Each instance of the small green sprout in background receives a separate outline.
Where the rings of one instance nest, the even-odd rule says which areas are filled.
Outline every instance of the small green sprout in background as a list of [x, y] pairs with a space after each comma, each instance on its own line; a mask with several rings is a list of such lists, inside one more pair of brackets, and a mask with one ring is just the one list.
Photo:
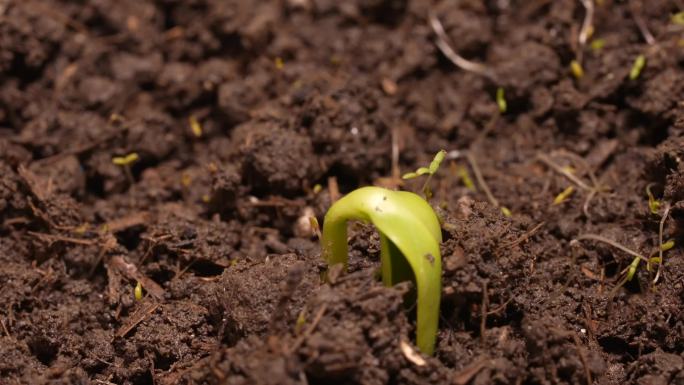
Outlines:
[[321, 192], [319, 191], [322, 191], [322, 185], [320, 184], [315, 184], [312, 191], [315, 195]]
[[138, 281], [135, 287], [134, 292], [134, 296], [136, 300], [137, 301], [141, 301], [143, 296], [143, 292], [142, 285], [140, 281]]
[[[442, 235], [439, 220], [429, 203], [418, 195], [410, 192], [389, 190], [379, 187], [364, 187], [353, 191], [334, 203], [325, 215], [321, 240], [322, 254], [329, 266], [341, 264], [346, 267], [348, 258], [347, 220], [359, 220], [371, 222], [376, 228], [380, 236], [381, 273], [383, 283], [387, 286], [392, 286], [400, 282], [411, 280], [415, 283], [417, 298], [417, 313], [416, 344], [422, 352], [429, 355], [433, 354], [438, 325], [441, 289], [441, 265], [440, 246]], [[441, 161], [440, 157], [435, 157], [437, 161], [433, 169], [433, 173]]]
[[684, 11], [673, 14], [671, 17], [671, 21], [673, 24], [680, 25], [684, 25]]
[[[660, 246], [647, 257], [616, 242], [607, 238], [594, 234], [585, 234], [576, 238], [576, 240], [592, 240], [602, 242], [618, 249], [634, 257], [629, 266], [619, 273], [623, 277], [613, 288], [608, 296], [609, 300], [613, 298], [619, 289], [626, 283], [632, 280], [639, 266], [642, 261], [646, 262], [647, 271], [651, 272], [653, 270], [652, 266], [656, 264], [660, 266], [653, 282], [654, 286], [657, 281], [660, 274], [660, 269], [663, 259], [663, 252], [672, 249], [675, 245], [675, 240], [670, 240], [660, 244]], [[661, 229], [658, 237], [662, 239], [662, 225], [667, 217], [667, 211], [661, 221]]]
[[592, 40], [590, 44], [590, 49], [591, 47], [592, 51], [597, 52], [601, 50], [605, 47], [606, 42], [605, 39], [601, 38], [597, 38]]
[[306, 318], [305, 311], [303, 308], [298, 315], [295, 325], [295, 334], [299, 334], [303, 328], [306, 323]]
[[502, 213], [505, 217], [511, 217], [512, 215], [512, 213], [510, 209], [502, 205], [500, 209]]
[[315, 216], [310, 216], [309, 219], [309, 224], [313, 234], [314, 235], [319, 239], [321, 238], [321, 234], [319, 222]]
[[661, 202], [655, 198], [651, 190], [651, 188], [652, 184], [649, 184], [646, 188], [646, 193], [648, 197], [648, 205], [649, 209], [652, 214], [658, 214], [659, 210], [661, 206]]
[[570, 70], [572, 74], [576, 79], [581, 79], [584, 75], [584, 71], [581, 64], [576, 60], [572, 60], [570, 63]]
[[114, 157], [113, 156], [112, 161], [115, 165], [122, 166], [129, 166], [139, 160], [139, 157], [137, 153], [134, 152], [127, 155], [120, 157]]
[[429, 183], [432, 177], [437, 171], [441, 163], [444, 159], [446, 155], [446, 150], [440, 150], [435, 156], [428, 167], [422, 167], [418, 168], [415, 172], [410, 172], [403, 175], [401, 179], [412, 179], [427, 174], [428, 176], [423, 186], [422, 190], [425, 196], [428, 201], [432, 196], [432, 192], [430, 188]]
[[562, 203], [568, 199], [573, 193], [574, 192], [574, 188], [573, 186], [569, 186], [560, 193], [554, 198], [553, 205], [558, 205]]
[[192, 134], [196, 137], [199, 138], [201, 137], [203, 133], [203, 129], [200, 123], [197, 118], [193, 115], [191, 115], [188, 119]]
[[507, 102], [505, 98], [505, 92], [504, 88], [500, 87], [498, 87], [496, 93], [496, 101], [499, 108], [499, 112], [503, 114], [507, 111]]
[[124, 156], [118, 157], [112, 157], [112, 163], [118, 166], [122, 166], [128, 180], [131, 185], [134, 184], [134, 180], [133, 175], [131, 169], [132, 164], [133, 164], [139, 160], [139, 156], [135, 151]]
[[636, 80], [640, 75], [646, 63], [646, 59], [644, 55], [640, 53], [636, 58], [630, 71], [629, 75], [629, 79], [632, 80]]
[[459, 178], [467, 189], [474, 192], [476, 189], [475, 185], [470, 175], [466, 166], [458, 165], [457, 166], [455, 162], [451, 162], [451, 166], [455, 171], [455, 173]]
[[277, 70], [282, 70], [284, 67], [284, 60], [280, 57], [276, 57], [274, 60], [274, 64]]

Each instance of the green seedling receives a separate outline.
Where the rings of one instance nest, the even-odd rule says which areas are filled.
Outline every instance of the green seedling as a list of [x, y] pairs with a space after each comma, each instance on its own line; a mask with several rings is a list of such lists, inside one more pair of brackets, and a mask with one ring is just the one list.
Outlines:
[[429, 183], [433, 175], [436, 173], [440, 166], [446, 155], [446, 150], [440, 150], [435, 156], [428, 167], [422, 167], [418, 168], [415, 172], [410, 172], [403, 175], [401, 179], [411, 179], [416, 178], [423, 175], [428, 175], [423, 186], [422, 190], [425, 196], [425, 198], [429, 200], [432, 196], [432, 192], [430, 188]]
[[646, 64], [646, 60], [645, 56], [643, 54], [639, 55], [638, 55], [633, 64], [629, 74], [629, 79], [632, 80], [636, 80], [640, 75], [642, 71]]
[[558, 205], [564, 202], [572, 195], [574, 191], [574, 187], [573, 186], [569, 186], [560, 193], [554, 198], [553, 205]]
[[190, 127], [192, 133], [195, 137], [199, 138], [201, 137], [203, 133], [203, 129], [200, 123], [197, 118], [193, 115], [191, 115], [188, 119]]
[[646, 193], [648, 197], [648, 205], [649, 209], [652, 214], [658, 214], [659, 210], [661, 206], [661, 202], [655, 198], [651, 190], [651, 188], [652, 184], [649, 184], [646, 188]]
[[507, 102], [505, 98], [505, 92], [504, 88], [500, 87], [498, 87], [496, 93], [496, 101], [499, 108], [499, 112], [503, 114], [507, 111]]
[[581, 79], [584, 75], [584, 71], [582, 65], [576, 60], [572, 60], [570, 63], [570, 70], [572, 74], [576, 79]]
[[133, 175], [131, 169], [132, 164], [133, 164], [139, 160], [139, 155], [135, 151], [124, 156], [118, 157], [112, 157], [112, 163], [116, 165], [124, 168], [124, 171], [128, 180], [131, 185], [134, 184], [134, 180]]
[[143, 296], [142, 282], [138, 281], [135, 287], [134, 292], [134, 296], [136, 300], [137, 301], [141, 301]]
[[596, 38], [595, 40], [594, 38], [590, 44], [590, 49], [591, 47], [592, 51], [597, 52], [601, 50], [605, 47], [605, 43], [606, 43], [605, 39], [600, 38]]
[[453, 171], [459, 178], [463, 184], [468, 190], [472, 191], [476, 191], [475, 185], [471, 177], [466, 166], [457, 165], [453, 162], [451, 162], [450, 166]]
[[679, 12], [672, 15], [671, 17], [671, 21], [673, 24], [680, 25], [684, 25], [684, 10], [683, 12]]
[[332, 205], [325, 216], [321, 240], [323, 257], [329, 266], [341, 264], [346, 267], [348, 257], [347, 220], [358, 220], [370, 222], [377, 228], [380, 238], [381, 275], [383, 283], [387, 286], [392, 286], [400, 282], [410, 280], [414, 281], [417, 291], [417, 311], [416, 344], [422, 352], [429, 355], [433, 353], [438, 325], [441, 287], [441, 266], [440, 245], [442, 238], [439, 220], [431, 206], [417, 194], [403, 191], [394, 191], [378, 187], [362, 187], [348, 194]]

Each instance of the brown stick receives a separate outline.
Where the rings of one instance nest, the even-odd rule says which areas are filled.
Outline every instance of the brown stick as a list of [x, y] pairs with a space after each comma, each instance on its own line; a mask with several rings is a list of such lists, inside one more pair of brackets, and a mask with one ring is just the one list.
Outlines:
[[527, 240], [546, 224], [544, 223], [546, 222], [540, 222], [540, 223], [530, 230], [517, 239], [511, 242], [500, 247], [501, 248], [509, 248], [517, 245]]
[[129, 318], [130, 322], [123, 326], [117, 331], [115, 335], [119, 337], [124, 337], [134, 328], [156, 310], [160, 305], [159, 303], [154, 303], [141, 308]]

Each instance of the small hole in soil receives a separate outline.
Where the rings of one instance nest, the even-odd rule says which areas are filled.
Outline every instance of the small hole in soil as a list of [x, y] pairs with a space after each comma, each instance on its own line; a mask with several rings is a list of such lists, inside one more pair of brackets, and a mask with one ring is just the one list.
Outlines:
[[170, 369], [171, 365], [177, 361], [172, 357], [166, 356], [162, 356], [157, 354], [156, 356], [155, 363], [155, 369], [162, 370], [166, 371]]
[[634, 357], [637, 357], [639, 353], [639, 349], [635, 346], [631, 346], [623, 339], [618, 337], [612, 336], [598, 338], [598, 342], [604, 350], [608, 353], [616, 354], [624, 356], [627, 355]]
[[43, 365], [49, 366], [56, 357], [59, 350], [57, 344], [50, 341], [46, 338], [41, 336], [42, 337], [36, 337], [31, 340], [28, 345], [31, 352]]
[[631, 114], [630, 113], [628, 121], [629, 127], [638, 127], [642, 133], [639, 139], [640, 144], [656, 146], [665, 140], [668, 135], [668, 127], [672, 124], [670, 120], [656, 116], [635, 112]]
[[193, 263], [190, 269], [196, 276], [205, 277], [212, 277], [220, 275], [223, 273], [224, 269], [223, 267], [210, 261], [204, 260], [198, 260]]
[[630, 293], [636, 294], [637, 293], [641, 293], [641, 287], [636, 276], [632, 279], [632, 280], [625, 283], [624, 288]]
[[140, 373], [137, 375], [131, 378], [131, 380], [132, 384], [137, 385], [151, 385], [155, 384], [155, 383], [149, 370], [147, 370], [142, 373]]
[[100, 198], [105, 198], [104, 185], [104, 179], [100, 176], [91, 176], [86, 179], [86, 188], [87, 192], [92, 194]]
[[116, 237], [119, 244], [123, 245], [126, 249], [130, 251], [136, 249], [140, 243], [141, 239], [140, 234], [145, 230], [145, 226], [135, 226], [116, 233]]

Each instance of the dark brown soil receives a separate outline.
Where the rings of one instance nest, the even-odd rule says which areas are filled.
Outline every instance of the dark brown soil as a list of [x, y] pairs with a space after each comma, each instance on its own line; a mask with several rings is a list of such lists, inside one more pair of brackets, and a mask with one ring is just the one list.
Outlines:
[[[593, 36], [581, 47], [577, 38], [585, 13], [581, 1], [272, 0], [0, 0], [0, 385], [11, 384], [588, 384], [684, 384], [684, 208], [684, 28], [670, 20], [684, 5], [678, 0], [596, 0]], [[306, 217], [314, 213], [320, 221], [336, 195], [366, 184], [394, 185], [391, 150], [394, 137], [402, 172], [427, 163], [439, 148], [452, 152], [433, 182], [433, 203], [444, 220], [442, 311], [436, 354], [420, 366], [400, 348], [413, 340], [413, 318], [401, 299], [411, 284], [386, 289], [376, 279], [379, 252], [378, 235], [366, 224], [352, 227], [350, 272], [323, 285], [324, 264]], [[599, 241], [570, 242], [582, 234], [596, 233], [648, 256], [659, 247], [659, 222], [670, 206], [661, 239], [676, 241], [673, 249], [666, 251], [658, 283], [642, 263], [630, 283], [610, 294], [633, 257]], [[431, 9], [443, 24], [453, 48], [468, 59], [484, 63], [493, 75], [487, 78], [455, 67], [438, 49], [427, 17]], [[474, 157], [494, 197], [513, 213], [509, 218], [490, 202], [478, 182], [476, 192], [466, 187], [458, 169], [467, 166], [463, 151]], [[627, 76], [638, 54], [646, 57], [646, 66], [635, 80]], [[584, 189], [539, 159], [547, 159], [590, 186]], [[494, 96], [498, 87], [504, 87], [509, 110], [500, 115]], [[140, 158], [128, 168], [113, 164], [113, 158], [135, 152]], [[573, 78], [569, 63], [580, 54], [585, 76]], [[649, 212], [647, 185], [662, 205], [656, 214]], [[553, 199], [570, 185], [576, 191], [558, 205]], [[133, 296], [137, 281], [145, 288], [142, 301]], [[418, 192], [422, 180], [402, 186]], [[593, 174], [602, 192], [591, 192]], [[202, 132], [191, 129], [196, 119]]]

